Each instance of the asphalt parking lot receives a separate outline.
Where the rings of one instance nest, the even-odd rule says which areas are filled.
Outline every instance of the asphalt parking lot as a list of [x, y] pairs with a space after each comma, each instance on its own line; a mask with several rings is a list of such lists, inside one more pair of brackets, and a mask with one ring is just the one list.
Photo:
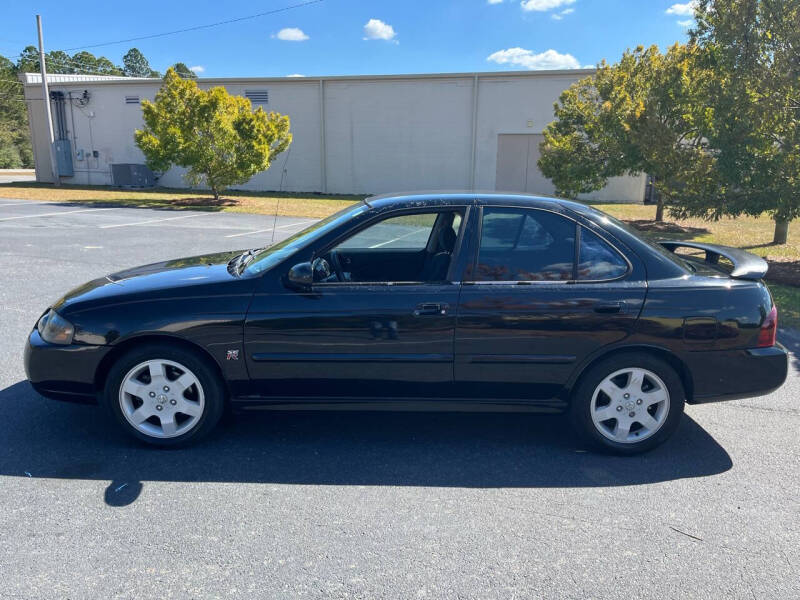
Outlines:
[[[675, 438], [646, 456], [623, 459], [586, 453], [560, 418], [512, 415], [311, 413], [263, 414], [228, 420], [204, 444], [185, 450], [155, 451], [124, 438], [97, 408], [46, 401], [32, 391], [25, 380], [21, 356], [25, 339], [40, 312], [68, 289], [94, 277], [137, 264], [213, 251], [261, 246], [300, 230], [309, 220], [228, 213], [175, 211], [29, 202], [0, 199], [0, 324], [0, 598], [170, 597], [543, 598], [628, 597], [798, 598], [800, 587], [800, 357], [793, 355], [790, 378], [780, 391], [758, 399], [689, 407]], [[783, 341], [800, 351], [800, 335], [782, 330]]]

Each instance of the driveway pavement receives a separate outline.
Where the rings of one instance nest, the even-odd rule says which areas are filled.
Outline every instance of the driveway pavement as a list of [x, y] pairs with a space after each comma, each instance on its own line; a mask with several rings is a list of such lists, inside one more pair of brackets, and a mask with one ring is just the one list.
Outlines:
[[[627, 459], [585, 453], [561, 418], [511, 415], [312, 413], [264, 414], [229, 420], [206, 442], [188, 450], [162, 451], [145, 448], [121, 436], [98, 409], [43, 400], [25, 383], [21, 355], [26, 335], [41, 312], [63, 292], [91, 278], [137, 264], [212, 251], [261, 246], [284, 237], [303, 227], [307, 220], [226, 213], [181, 212], [0, 200], [0, 316], [4, 341], [0, 370], [0, 598], [205, 598], [209, 597], [508, 598], [800, 598], [800, 359], [795, 354], [788, 383], [779, 391], [763, 398], [689, 407], [675, 438], [651, 454]], [[800, 336], [784, 331], [780, 336], [800, 352]]]

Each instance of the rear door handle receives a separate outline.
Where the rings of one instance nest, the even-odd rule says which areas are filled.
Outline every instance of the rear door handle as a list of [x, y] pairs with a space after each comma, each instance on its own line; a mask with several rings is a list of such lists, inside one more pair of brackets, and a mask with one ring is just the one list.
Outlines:
[[422, 303], [417, 305], [417, 306], [413, 313], [414, 316], [433, 315], [446, 315], [449, 307], [448, 304], [434, 303]]
[[625, 303], [621, 301], [616, 302], [599, 302], [594, 305], [594, 311], [598, 313], [609, 314], [618, 313], [623, 312], [624, 306], [625, 308]]

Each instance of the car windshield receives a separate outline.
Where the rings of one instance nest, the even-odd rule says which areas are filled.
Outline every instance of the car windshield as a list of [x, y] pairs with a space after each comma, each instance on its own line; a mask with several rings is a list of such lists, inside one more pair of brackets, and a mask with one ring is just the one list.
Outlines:
[[309, 227], [272, 246], [256, 251], [254, 257], [246, 266], [244, 273], [251, 275], [265, 272], [310, 243], [352, 218], [368, 210], [368, 206], [362, 202], [349, 207], [315, 223]]

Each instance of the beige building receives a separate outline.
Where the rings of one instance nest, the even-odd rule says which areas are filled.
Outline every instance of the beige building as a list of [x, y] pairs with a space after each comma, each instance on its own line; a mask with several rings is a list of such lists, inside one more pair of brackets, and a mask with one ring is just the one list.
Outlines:
[[[385, 193], [419, 189], [480, 189], [552, 194], [555, 189], [536, 167], [543, 128], [553, 119], [553, 106], [562, 90], [592, 71], [572, 70], [445, 74], [279, 78], [227, 78], [198, 80], [200, 87], [224, 86], [229, 92], [246, 96], [258, 106], [290, 115], [294, 140], [289, 150], [277, 158], [269, 170], [256, 175], [241, 189], [352, 194]], [[161, 82], [156, 79], [69, 75], [49, 75], [59, 168], [64, 183], [114, 185], [111, 164], [145, 162], [133, 139], [134, 130], [142, 125], [140, 100], [153, 100]], [[34, 145], [37, 181], [52, 180], [40, 75], [27, 73], [23, 77]], [[615, 178], [604, 190], [585, 196], [592, 200], [642, 202], [645, 191], [645, 176]], [[158, 184], [169, 187], [186, 187], [180, 168], [161, 174]]]

